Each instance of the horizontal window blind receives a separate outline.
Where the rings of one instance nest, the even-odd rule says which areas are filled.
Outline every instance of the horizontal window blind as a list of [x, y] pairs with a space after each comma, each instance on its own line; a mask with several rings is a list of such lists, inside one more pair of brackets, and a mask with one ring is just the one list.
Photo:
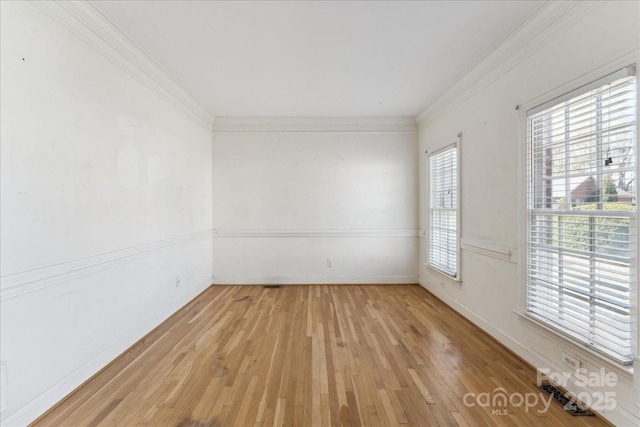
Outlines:
[[429, 157], [430, 167], [430, 228], [429, 251], [429, 265], [453, 277], [458, 277], [458, 176], [457, 146], [453, 145], [435, 153]]
[[529, 315], [623, 364], [631, 363], [634, 322], [631, 299], [635, 286], [636, 252], [636, 81], [634, 68], [628, 67], [527, 112], [527, 133], [528, 217], [526, 310]]

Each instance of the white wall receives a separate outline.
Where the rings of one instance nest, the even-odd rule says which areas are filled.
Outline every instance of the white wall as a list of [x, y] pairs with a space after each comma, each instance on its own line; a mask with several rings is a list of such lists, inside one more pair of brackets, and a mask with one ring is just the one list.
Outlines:
[[[254, 121], [239, 119], [230, 124], [216, 122], [213, 139], [214, 281], [220, 283], [415, 283], [417, 279], [417, 164], [415, 156], [417, 137], [413, 120], [278, 119]], [[328, 267], [326, 259], [333, 259], [333, 267]]]
[[[571, 370], [560, 363], [562, 350], [579, 357], [587, 369], [592, 372], [604, 367], [618, 375], [618, 384], [615, 388], [618, 410], [603, 414], [618, 425], [639, 425], [640, 408], [632, 402], [639, 392], [637, 384], [634, 392], [632, 374], [520, 318], [514, 311], [520, 306], [523, 281], [518, 267], [525, 249], [518, 243], [525, 224], [520, 220], [523, 202], [521, 182], [524, 176], [519, 159], [525, 142], [520, 128], [525, 108], [516, 112], [515, 105], [530, 105], [543, 95], [566, 88], [575, 88], [587, 73], [600, 76], [638, 60], [639, 33], [639, 2], [606, 2], [593, 7], [585, 4], [565, 19], [567, 23], [544, 34], [530, 34], [531, 39], [540, 42], [521, 55], [521, 59], [507, 67], [485, 72], [494, 74], [493, 81], [477, 76], [487, 84], [470, 85], [448, 104], [442, 103], [441, 110], [432, 109], [425, 115], [420, 131], [419, 153], [453, 139], [458, 132], [462, 132], [462, 237], [514, 252], [511, 260], [492, 257], [468, 247], [462, 253], [462, 282], [461, 287], [424, 266], [426, 239], [420, 245], [420, 283], [495, 337], [536, 367], [547, 367], [559, 372]], [[426, 160], [421, 153], [420, 174], [420, 222], [422, 230], [427, 227], [427, 191]]]
[[1, 17], [1, 263], [2, 290], [0, 359], [7, 362], [7, 409], [2, 412], [2, 425], [23, 425], [34, 419], [187, 302], [211, 284], [211, 133], [140, 80], [34, 5], [26, 2], [2, 2]]

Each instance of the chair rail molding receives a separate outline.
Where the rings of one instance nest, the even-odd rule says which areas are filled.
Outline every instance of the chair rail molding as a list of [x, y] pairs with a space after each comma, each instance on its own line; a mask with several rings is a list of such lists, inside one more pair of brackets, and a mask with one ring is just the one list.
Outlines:
[[320, 238], [331, 237], [342, 238], [365, 237], [385, 237], [414, 238], [418, 237], [418, 229], [315, 229], [293, 230], [267, 229], [252, 230], [244, 229], [213, 229], [213, 238], [313, 238]]
[[512, 263], [517, 263], [518, 259], [517, 253], [517, 249], [484, 240], [471, 238], [461, 238], [461, 248], [464, 250], [488, 256]]
[[164, 250], [187, 245], [206, 240], [211, 241], [212, 230], [203, 231], [132, 247], [117, 250], [90, 257], [70, 261], [18, 273], [5, 275], [0, 278], [0, 300], [5, 300], [52, 286], [64, 283], [82, 277], [117, 267], [124, 264], [153, 256]]

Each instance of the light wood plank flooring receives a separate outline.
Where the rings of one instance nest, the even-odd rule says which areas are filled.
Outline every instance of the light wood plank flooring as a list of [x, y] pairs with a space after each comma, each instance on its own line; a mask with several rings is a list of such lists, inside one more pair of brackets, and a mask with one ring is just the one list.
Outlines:
[[338, 286], [284, 286], [275, 290], [254, 286], [212, 286], [34, 423], [39, 426], [137, 425], [195, 427], [232, 426], [310, 426], [339, 425], [396, 426], [402, 424], [420, 426], [532, 426], [607, 425], [596, 417], [571, 417], [554, 401], [545, 414], [542, 403], [526, 412], [524, 406], [490, 407], [466, 407], [462, 397], [467, 393], [491, 393], [500, 386], [508, 393], [537, 393], [534, 370], [418, 285], [342, 285]]

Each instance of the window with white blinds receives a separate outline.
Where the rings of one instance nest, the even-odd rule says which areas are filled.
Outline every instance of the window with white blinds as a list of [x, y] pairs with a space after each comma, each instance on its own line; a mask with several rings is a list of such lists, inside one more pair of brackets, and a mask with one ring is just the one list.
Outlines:
[[527, 133], [528, 215], [526, 311], [528, 315], [623, 364], [629, 364], [632, 358], [634, 319], [631, 300], [636, 284], [636, 119], [636, 80], [634, 67], [628, 67], [542, 105], [527, 112]]
[[430, 215], [429, 248], [428, 254], [430, 266], [454, 278], [458, 278], [458, 166], [457, 145], [454, 144], [432, 154], [429, 158], [430, 172]]

